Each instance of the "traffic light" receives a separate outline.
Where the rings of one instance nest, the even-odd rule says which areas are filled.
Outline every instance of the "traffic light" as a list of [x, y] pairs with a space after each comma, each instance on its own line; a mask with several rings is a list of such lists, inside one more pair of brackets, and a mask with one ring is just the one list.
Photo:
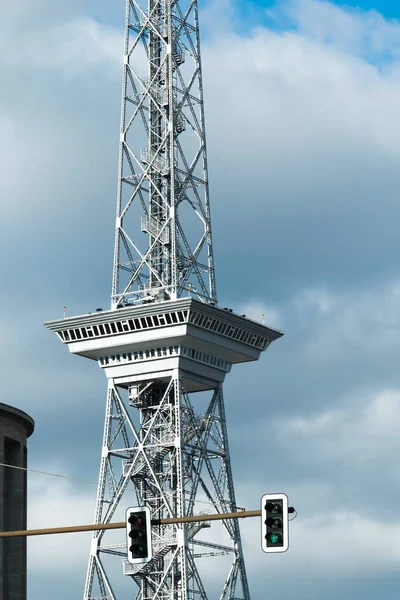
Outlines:
[[267, 494], [262, 497], [261, 504], [261, 517], [262, 539], [262, 550], [267, 553], [276, 552], [283, 552], [287, 551], [289, 545], [288, 540], [288, 499], [286, 494], [281, 493], [279, 494]]
[[151, 533], [151, 517], [149, 507], [131, 507], [126, 510], [126, 531], [127, 539], [128, 561], [130, 564], [145, 563], [149, 561], [152, 556]]

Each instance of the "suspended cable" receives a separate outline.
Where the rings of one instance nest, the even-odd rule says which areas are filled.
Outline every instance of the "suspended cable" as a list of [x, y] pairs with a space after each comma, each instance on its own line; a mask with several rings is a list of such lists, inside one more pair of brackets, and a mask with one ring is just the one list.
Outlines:
[[[47, 472], [31, 469], [14, 465], [6, 464], [4, 463], [0, 463], [0, 466], [22, 470], [30, 472], [52, 476], [67, 479], [69, 480], [83, 482], [92, 484], [97, 485], [97, 482], [73, 477], [64, 475]], [[223, 506], [219, 503], [215, 503], [208, 501], [202, 501], [196, 499], [195, 502], [196, 503], [206, 504], [214, 507], [217, 506], [223, 509]], [[238, 510], [244, 510], [243, 508], [239, 507], [234, 507]]]
[[0, 462], [0, 466], [11, 468], [15, 468], [21, 470], [48, 475], [56, 477], [63, 478], [76, 481], [84, 482], [97, 485], [97, 482], [83, 479], [76, 478], [64, 475], [41, 471], [18, 466], [1, 463]]

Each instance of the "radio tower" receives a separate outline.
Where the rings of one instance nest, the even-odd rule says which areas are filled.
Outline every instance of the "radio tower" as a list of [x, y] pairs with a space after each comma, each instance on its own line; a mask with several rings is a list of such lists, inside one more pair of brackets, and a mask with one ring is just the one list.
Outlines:
[[[108, 380], [104, 434], [94, 523], [108, 523], [131, 505], [149, 506], [154, 519], [185, 516], [205, 512], [232, 512], [237, 509], [230, 460], [222, 385], [233, 364], [255, 360], [282, 333], [217, 306], [210, 216], [197, 0], [126, 0], [125, 40], [116, 225], [111, 310], [45, 323], [67, 345], [72, 353], [98, 361]], [[134, 581], [131, 598], [138, 600], [250, 600], [238, 522], [234, 519], [214, 523], [162, 525], [152, 527], [153, 558], [147, 564], [129, 565], [124, 532], [95, 531], [92, 541], [83, 600], [106, 599], [115, 600], [119, 595], [122, 573]]]

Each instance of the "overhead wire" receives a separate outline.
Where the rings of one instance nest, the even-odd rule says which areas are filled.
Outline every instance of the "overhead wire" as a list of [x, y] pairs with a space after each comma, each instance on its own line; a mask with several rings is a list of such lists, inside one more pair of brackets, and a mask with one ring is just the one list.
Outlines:
[[[2, 463], [0, 463], [0, 467], [4, 467], [13, 468], [30, 472], [52, 476], [66, 479], [74, 481], [89, 483], [95, 485], [99, 482], [83, 479], [77, 478], [65, 475], [57, 474], [49, 472], [42, 471], [19, 466]], [[222, 507], [222, 505], [218, 503], [214, 503], [207, 501], [196, 500], [195, 503], [206, 504], [212, 506], [217, 506]], [[238, 510], [243, 511], [245, 509], [241, 507], [234, 507]]]
[[48, 475], [61, 478], [82, 482], [84, 482], [97, 485], [97, 482], [83, 479], [81, 479], [69, 476], [63, 475], [47, 472], [31, 469], [14, 465], [4, 464], [6, 463], [0, 463], [0, 466], [19, 469], [20, 470], [42, 474]]

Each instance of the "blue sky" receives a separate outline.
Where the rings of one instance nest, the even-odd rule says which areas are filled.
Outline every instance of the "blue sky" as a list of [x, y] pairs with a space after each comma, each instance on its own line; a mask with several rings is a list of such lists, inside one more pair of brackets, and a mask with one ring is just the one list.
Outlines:
[[[349, 0], [345, 1], [339, 1], [335, 2], [335, 5], [346, 9], [350, 7], [364, 11], [375, 10], [385, 17], [389, 19], [393, 18], [398, 19], [399, 17], [398, 4], [393, 0], [379, 0], [379, 2], [372, 0], [364, 0], [354, 1]], [[268, 0], [256, 0], [250, 4], [263, 8], [265, 7], [269, 8], [279, 3]], [[239, 6], [244, 3], [237, 3]]]
[[[315, 0], [292, 0], [263, 3], [201, 2], [203, 61], [214, 241], [220, 303], [258, 319], [265, 313], [268, 323], [286, 332], [256, 364], [237, 366], [226, 380], [225, 392], [229, 433], [238, 504], [252, 509], [266, 491], [285, 491], [300, 514], [290, 527], [290, 550], [284, 555], [265, 556], [260, 549], [258, 523], [253, 520], [242, 525], [252, 600], [264, 600], [266, 591], [285, 600], [376, 600], [397, 600], [399, 587], [399, 521], [400, 381], [398, 362], [400, 343], [399, 189], [400, 185], [400, 12], [392, 2], [332, 3]], [[70, 316], [109, 306], [111, 280], [117, 168], [124, 2], [27, 0], [2, 7], [0, 69], [0, 211], [1, 333], [2, 401], [26, 410], [36, 420], [36, 430], [29, 442], [29, 467], [91, 480], [97, 480], [107, 384], [97, 366], [74, 357], [43, 326], [44, 321], [62, 316], [64, 304]], [[82, 595], [91, 535], [29, 539], [29, 600], [55, 596], [61, 600]], [[92, 522], [96, 486], [31, 473], [29, 477], [29, 524], [32, 528]]]

